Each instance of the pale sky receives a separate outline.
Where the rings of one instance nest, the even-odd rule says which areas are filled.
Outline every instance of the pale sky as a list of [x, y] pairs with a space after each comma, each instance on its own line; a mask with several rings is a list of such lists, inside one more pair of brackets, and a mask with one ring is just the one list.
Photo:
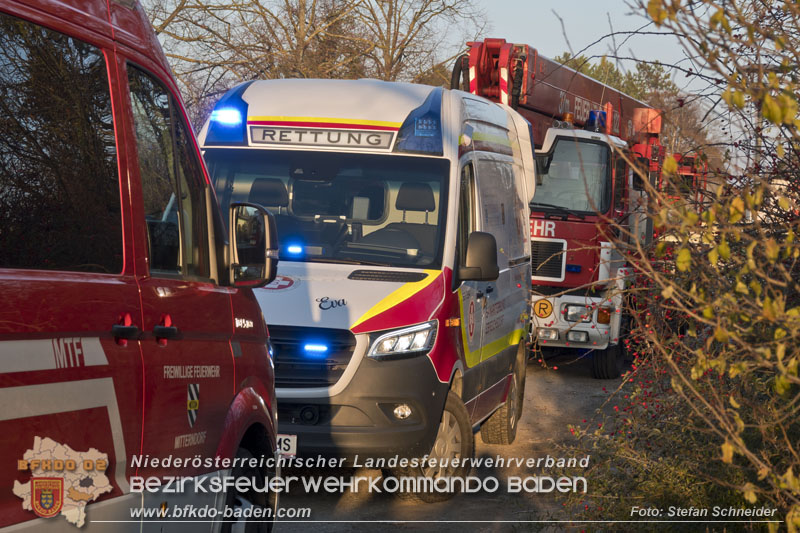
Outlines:
[[[543, 55], [551, 58], [570, 49], [576, 54], [588, 47], [583, 53], [588, 56], [610, 54], [615, 47], [610, 38], [591, 44], [613, 31], [632, 31], [642, 29], [649, 32], [661, 32], [640, 13], [635, 11], [622, 0], [476, 0], [486, 12], [491, 28], [485, 36], [503, 38], [511, 42], [530, 45]], [[675, 37], [662, 35], [636, 35], [632, 37], [621, 35], [615, 37], [619, 56], [633, 57], [649, 61], [657, 60], [670, 64], [682, 61], [688, 67], [683, 50]], [[686, 87], [687, 80], [680, 74], [675, 81], [681, 87]], [[622, 69], [634, 68], [630, 65], [621, 64]]]

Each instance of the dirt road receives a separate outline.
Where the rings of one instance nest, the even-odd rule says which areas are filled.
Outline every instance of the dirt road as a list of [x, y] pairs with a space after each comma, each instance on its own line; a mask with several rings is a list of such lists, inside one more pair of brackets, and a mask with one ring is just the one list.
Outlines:
[[[472, 474], [484, 479], [492, 475], [500, 481], [500, 488], [494, 493], [480, 492], [472, 494], [462, 494], [446, 502], [431, 504], [411, 502], [392, 494], [372, 494], [365, 490], [340, 494], [317, 493], [305, 494], [301, 488], [281, 497], [281, 507], [311, 507], [311, 520], [327, 522], [305, 523], [280, 522], [275, 531], [303, 531], [312, 530], [316, 532], [367, 531], [388, 527], [395, 529], [449, 531], [506, 531], [512, 529], [528, 529], [522, 522], [528, 520], [545, 520], [559, 505], [552, 494], [528, 493], [509, 493], [506, 489], [508, 476], [548, 475], [547, 470], [523, 468], [480, 468]], [[535, 458], [559, 455], [552, 443], [570, 438], [568, 423], [581, 424], [584, 419], [589, 420], [608, 396], [603, 387], [610, 392], [619, 385], [619, 380], [599, 381], [590, 376], [590, 360], [585, 359], [574, 362], [575, 354], [563, 354], [547, 361], [551, 368], [546, 370], [533, 361], [528, 364], [524, 408], [515, 442], [507, 446], [484, 444], [478, 432], [475, 436], [475, 457], [494, 457]], [[323, 472], [323, 475], [380, 477], [380, 470], [352, 469]], [[470, 524], [441, 522], [448, 521], [495, 521], [499, 523], [478, 523]], [[383, 525], [368, 521], [395, 521], [399, 522]]]

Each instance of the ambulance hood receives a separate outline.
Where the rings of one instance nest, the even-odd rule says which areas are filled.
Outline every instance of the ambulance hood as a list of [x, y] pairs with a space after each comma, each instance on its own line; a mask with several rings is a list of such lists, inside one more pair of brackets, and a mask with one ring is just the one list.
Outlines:
[[282, 325], [326, 328], [349, 329], [356, 333], [389, 329], [420, 323], [429, 320], [444, 299], [444, 272], [432, 270], [387, 269], [367, 266], [293, 262], [280, 262], [278, 276], [272, 283], [255, 291], [268, 327]]

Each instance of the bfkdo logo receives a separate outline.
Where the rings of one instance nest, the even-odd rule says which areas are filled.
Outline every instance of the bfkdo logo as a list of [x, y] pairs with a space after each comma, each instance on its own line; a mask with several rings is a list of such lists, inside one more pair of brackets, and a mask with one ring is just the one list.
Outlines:
[[34, 513], [43, 518], [50, 518], [58, 514], [63, 506], [64, 482], [64, 478], [53, 478], [47, 477], [37, 478], [35, 477], [30, 480], [33, 494], [31, 500], [31, 506]]
[[20, 477], [30, 476], [27, 482], [14, 480], [13, 493], [22, 500], [22, 508], [44, 518], [52, 518], [59, 515], [77, 527], [82, 527], [86, 520], [86, 506], [103, 495], [112, 491], [113, 487], [105, 472], [109, 465], [109, 456], [92, 447], [85, 451], [75, 450], [68, 445], [49, 438], [35, 436], [32, 447], [25, 452], [22, 459], [17, 460], [17, 467]]

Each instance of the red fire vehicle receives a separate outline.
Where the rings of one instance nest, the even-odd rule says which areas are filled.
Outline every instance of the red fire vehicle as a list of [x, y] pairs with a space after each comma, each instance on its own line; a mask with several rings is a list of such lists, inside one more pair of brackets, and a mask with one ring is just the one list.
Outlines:
[[647, 241], [652, 235], [652, 225], [648, 222], [646, 186], [632, 169], [632, 163], [648, 169], [651, 180], [660, 174], [664, 152], [658, 141], [661, 125], [660, 113], [646, 104], [545, 57], [527, 45], [508, 43], [501, 38], [468, 43], [469, 52], [456, 61], [451, 85], [513, 107], [531, 123], [537, 162], [537, 189], [531, 206], [532, 276], [533, 292], [532, 315], [534, 335], [542, 347], [574, 348], [592, 351], [594, 377], [611, 379], [620, 375], [623, 359], [621, 338], [626, 328], [621, 297], [629, 271], [612, 240]]
[[[231, 205], [228, 235], [170, 69], [141, 6], [134, 0], [0, 0], [0, 334], [0, 527], [18, 531], [127, 531], [198, 530], [199, 524], [169, 521], [187, 503], [231, 512], [213, 525], [223, 531], [241, 527], [236, 509], [276, 506], [276, 499], [250, 490], [194, 491], [194, 480], [244, 476], [264, 482], [274, 472], [277, 428], [273, 374], [266, 327], [252, 289], [274, 279], [274, 219], [262, 207], [244, 203]], [[175, 476], [185, 477], [188, 483], [164, 491]], [[233, 458], [271, 458], [255, 465]], [[141, 479], [148, 479], [148, 490], [141, 490]]]

